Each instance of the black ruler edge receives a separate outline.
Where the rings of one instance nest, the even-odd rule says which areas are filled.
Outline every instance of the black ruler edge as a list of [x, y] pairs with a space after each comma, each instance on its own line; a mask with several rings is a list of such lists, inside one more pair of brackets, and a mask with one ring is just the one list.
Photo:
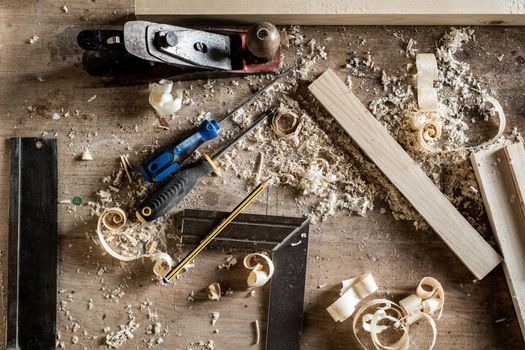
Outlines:
[[55, 349], [56, 336], [57, 268], [58, 239], [57, 234], [57, 138], [10, 138], [11, 151], [10, 162], [9, 227], [8, 292], [6, 332], [6, 348], [19, 350], [32, 349]]
[[308, 218], [274, 249], [272, 259], [276, 268], [271, 281], [268, 310], [268, 319], [266, 345], [266, 350], [299, 350], [303, 329], [304, 303], [309, 236], [309, 219]]

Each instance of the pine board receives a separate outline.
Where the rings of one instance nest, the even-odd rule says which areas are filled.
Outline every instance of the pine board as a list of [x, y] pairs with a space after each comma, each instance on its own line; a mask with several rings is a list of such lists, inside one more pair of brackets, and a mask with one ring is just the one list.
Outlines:
[[[493, 232], [501, 250], [504, 258], [503, 266], [507, 281], [523, 336], [525, 337], [525, 219], [522, 209], [524, 203], [519, 199], [522, 195], [521, 190], [525, 184], [522, 171], [525, 165], [525, 150], [522, 143], [517, 143], [506, 147], [477, 152], [470, 157], [481, 191]], [[515, 170], [521, 170], [518, 174]]]
[[225, 0], [218, 5], [215, 1], [205, 0], [184, 1], [180, 0], [135, 0], [135, 11], [137, 18], [159, 22], [196, 23], [209, 24], [211, 20], [215, 22], [252, 23], [262, 21], [268, 21], [277, 24], [324, 25], [342, 25], [347, 24], [358, 25], [525, 25], [525, 1], [480, 0], [474, 3], [466, 0], [458, 1], [450, 0], [428, 1], [403, 0], [399, 1], [359, 1], [341, 0], [307, 1], [298, 0], [286, 1], [273, 0], [261, 1]]

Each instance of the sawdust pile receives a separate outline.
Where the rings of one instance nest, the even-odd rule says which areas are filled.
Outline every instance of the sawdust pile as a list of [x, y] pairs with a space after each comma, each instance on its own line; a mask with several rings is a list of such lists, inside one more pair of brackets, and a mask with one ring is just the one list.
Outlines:
[[[297, 200], [300, 209], [307, 215], [311, 215], [314, 220], [323, 220], [335, 213], [336, 208], [344, 208], [362, 215], [372, 208], [373, 191], [362, 179], [356, 167], [352, 165], [351, 159], [338, 145], [333, 143], [330, 136], [320, 128], [313, 118], [302, 109], [297, 101], [284, 94], [280, 103], [280, 108], [292, 111], [300, 117], [301, 123], [301, 131], [290, 140], [279, 139], [269, 127], [259, 128], [239, 144], [239, 149], [252, 152], [257, 149], [265, 156], [261, 158], [264, 163], [261, 170], [260, 178], [271, 178], [272, 183], [276, 185], [287, 185], [299, 191], [300, 195]], [[231, 168], [242, 177], [249, 180], [255, 165], [255, 159], [252, 165], [247, 167], [236, 161], [227, 162], [226, 168]]]
[[[290, 78], [263, 96], [251, 109], [261, 111], [276, 97], [280, 97], [280, 106], [299, 115], [301, 120], [301, 132], [290, 140], [279, 139], [269, 128], [259, 128], [239, 144], [238, 151], [260, 152], [263, 163], [259, 171], [254, 156], [250, 164], [242, 164], [235, 160], [240, 154], [234, 152], [222, 162], [224, 166], [233, 170], [237, 175], [253, 185], [253, 172], [258, 170], [261, 178], [270, 177], [274, 184], [288, 185], [301, 195], [296, 199], [303, 214], [310, 215], [313, 221], [324, 220], [338, 209], [346, 209], [361, 216], [373, 209], [373, 202], [379, 199], [387, 202], [395, 218], [412, 221], [417, 228], [425, 228], [426, 224], [396, 189], [350, 140], [320, 105], [304, 92], [305, 88], [315, 77], [310, 75], [310, 70], [318, 60], [326, 58], [323, 47], [316, 48], [315, 42], [307, 41], [295, 25], [289, 30], [290, 43], [296, 46], [297, 68], [295, 78]], [[408, 64], [405, 74], [398, 76], [390, 75], [374, 63], [372, 54], [368, 53], [364, 58], [350, 57], [346, 66], [348, 74], [356, 78], [374, 76], [382, 90], [381, 95], [369, 104], [369, 110], [391, 133], [394, 137], [424, 170], [438, 187], [482, 234], [487, 229], [479, 218], [484, 212], [482, 202], [468, 156], [470, 151], [457, 149], [478, 145], [483, 141], [469, 135], [478, 133], [471, 131], [478, 125], [485, 131], [494, 127], [492, 120], [495, 112], [484, 100], [489, 96], [495, 96], [494, 92], [484, 88], [479, 80], [471, 73], [469, 64], [460, 60], [457, 56], [462, 50], [463, 45], [475, 40], [474, 30], [469, 28], [451, 28], [441, 39], [435, 51], [438, 62], [439, 80], [435, 86], [438, 90], [443, 126], [443, 135], [439, 141], [439, 148], [445, 151], [437, 153], [428, 153], [417, 143], [417, 134], [410, 124], [417, 109], [417, 100], [415, 94], [415, 64]], [[509, 137], [500, 139], [499, 143], [521, 139], [514, 129]], [[237, 117], [236, 121], [241, 125], [246, 124], [246, 119]], [[414, 42], [411, 50], [417, 51]]]

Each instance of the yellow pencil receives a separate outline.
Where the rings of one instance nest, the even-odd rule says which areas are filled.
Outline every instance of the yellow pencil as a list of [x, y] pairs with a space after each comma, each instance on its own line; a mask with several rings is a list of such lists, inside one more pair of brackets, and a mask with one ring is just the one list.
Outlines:
[[164, 284], [167, 284], [192, 260], [221, 232], [223, 231], [225, 227], [233, 221], [243, 209], [247, 206], [264, 190], [268, 183], [267, 179], [258, 185], [235, 209], [200, 242], [186, 257], [179, 262], [179, 264], [169, 271], [163, 278]]

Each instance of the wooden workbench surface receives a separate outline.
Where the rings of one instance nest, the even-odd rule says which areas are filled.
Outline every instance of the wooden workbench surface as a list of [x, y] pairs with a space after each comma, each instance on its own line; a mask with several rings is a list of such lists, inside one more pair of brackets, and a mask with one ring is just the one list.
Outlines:
[[[76, 43], [76, 34], [83, 29], [119, 26], [133, 17], [132, 1], [23, 1], [2, 1], [0, 5], [0, 258], [0, 315], [5, 315], [7, 271], [7, 200], [9, 191], [8, 138], [14, 136], [57, 135], [59, 146], [59, 199], [82, 196], [85, 202], [95, 199], [94, 192], [102, 186], [101, 179], [115, 171], [118, 155], [128, 153], [136, 165], [143, 156], [141, 146], [166, 142], [180, 132], [174, 119], [171, 130], [157, 129], [158, 121], [148, 104], [146, 85], [108, 89], [89, 87], [98, 80], [87, 75], [80, 64], [81, 52]], [[104, 349], [105, 326], [115, 330], [128, 319], [126, 308], [129, 304], [141, 327], [122, 349], [148, 349], [148, 340], [159, 338], [145, 333], [151, 323], [142, 304], [148, 298], [162, 325], [163, 344], [154, 345], [156, 349], [202, 349], [196, 342], [214, 340], [217, 349], [256, 349], [264, 346], [252, 346], [254, 338], [253, 321], [257, 319], [264, 325], [267, 288], [250, 298], [242, 285], [247, 272], [238, 265], [230, 271], [219, 271], [216, 266], [224, 261], [225, 251], [212, 250], [199, 257], [195, 269], [171, 287], [162, 288], [152, 279], [151, 264], [147, 261], [122, 264], [103, 254], [94, 241], [96, 218], [90, 216], [87, 206], [75, 210], [59, 205], [59, 300], [68, 301], [63, 310], [58, 311], [58, 328], [67, 349]], [[396, 222], [389, 212], [382, 214], [375, 210], [363, 218], [342, 211], [311, 227], [305, 306], [303, 349], [351, 349], [359, 347], [351, 332], [351, 320], [336, 325], [324, 309], [338, 296], [341, 280], [369, 271], [374, 274], [382, 295], [397, 301], [412, 292], [422, 277], [433, 276], [442, 282], [446, 292], [445, 312], [437, 324], [439, 332], [436, 349], [523, 349], [523, 342], [501, 266], [478, 282], [432, 231], [417, 231], [409, 222]], [[523, 27], [475, 27], [477, 40], [466, 47], [465, 56], [476, 76], [495, 91], [509, 118], [507, 132], [513, 127], [525, 132], [525, 63], [525, 36]], [[307, 39], [314, 37], [325, 45], [328, 56], [314, 67], [313, 78], [330, 66], [344, 78], [347, 74], [343, 68], [350, 51], [373, 52], [375, 61], [391, 74], [402, 71], [410, 59], [405, 57], [403, 44], [393, 36], [394, 30], [416, 40], [421, 51], [431, 52], [447, 27], [303, 27]], [[246, 193], [245, 183], [229, 171], [220, 178], [211, 178], [193, 194], [187, 205], [195, 209], [230, 210]], [[202, 111], [221, 112], [250, 93], [247, 80], [237, 79], [240, 83], [233, 95], [218, 87], [215, 96], [204, 96], [201, 82], [184, 82], [182, 88], [193, 84], [192, 97], [198, 105], [184, 107], [177, 115], [184, 121]], [[248, 210], [253, 213], [300, 216], [295, 199], [297, 194], [285, 187], [272, 187]], [[208, 284], [220, 279], [227, 281], [235, 292], [218, 302], [207, 301], [204, 291]], [[353, 91], [366, 105], [374, 97], [369, 88], [378, 86], [375, 80], [355, 78]], [[424, 348], [430, 332], [423, 322], [413, 328], [414, 348]], [[94, 156], [94, 161], [82, 162], [75, 159], [88, 144]], [[102, 287], [111, 292], [121, 287], [122, 296], [105, 300]], [[220, 311], [220, 319], [212, 327], [209, 314]], [[63, 114], [71, 111], [71, 116], [52, 121], [51, 113]], [[35, 34], [39, 38], [33, 45], [27, 42]], [[233, 255], [241, 260], [243, 252], [233, 251]], [[79, 336], [78, 344], [72, 344], [72, 336]], [[93, 310], [88, 310], [89, 298], [93, 301]], [[196, 301], [187, 300], [192, 290]], [[28, 110], [28, 106], [36, 107], [37, 114]], [[361, 42], [364, 37], [366, 46], [351, 44]], [[4, 332], [0, 332], [0, 345], [4, 340]], [[70, 8], [67, 13], [61, 8], [65, 4]], [[334, 39], [330, 42], [322, 42], [328, 36]]]

